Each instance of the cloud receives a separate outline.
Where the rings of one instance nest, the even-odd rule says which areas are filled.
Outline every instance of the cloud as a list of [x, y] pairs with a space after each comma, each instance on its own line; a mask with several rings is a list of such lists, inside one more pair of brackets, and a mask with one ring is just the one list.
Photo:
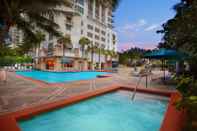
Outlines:
[[132, 32], [140, 30], [139, 29], [147, 24], [146, 20], [142, 19], [138, 20], [137, 22], [133, 23], [128, 23], [126, 24], [122, 26], [124, 27], [121, 27], [117, 28], [117, 31], [121, 33], [131, 33]]
[[154, 31], [160, 27], [160, 24], [156, 23], [150, 23], [148, 22], [144, 19], [140, 19], [135, 22], [127, 23], [125, 25], [117, 27], [116, 29], [119, 39], [118, 47], [118, 51], [123, 51], [131, 48], [132, 47], [137, 47], [147, 49], [152, 49], [156, 47], [158, 42], [155, 39], [155, 37], [156, 33], [152, 31]]
[[157, 24], [153, 24], [151, 25], [146, 28], [145, 27], [145, 31], [151, 31], [156, 29], [160, 26]]
[[147, 24], [147, 22], [143, 19], [142, 19], [138, 21], [138, 26], [143, 26]]

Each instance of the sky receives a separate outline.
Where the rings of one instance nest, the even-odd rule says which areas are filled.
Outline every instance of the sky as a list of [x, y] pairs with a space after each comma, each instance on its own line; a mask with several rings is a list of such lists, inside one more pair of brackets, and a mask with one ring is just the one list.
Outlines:
[[157, 30], [162, 29], [162, 24], [164, 23], [171, 18], [173, 18], [175, 14], [175, 12], [173, 9], [173, 5], [174, 5], [180, 1], [181, 0], [121, 0], [119, 7], [117, 9], [114, 14], [115, 28], [114, 30], [116, 31], [118, 39], [118, 50], [120, 51], [128, 49], [132, 47], [137, 47], [147, 49], [151, 49], [156, 48], [157, 44], [161, 41], [162, 35], [156, 33]]

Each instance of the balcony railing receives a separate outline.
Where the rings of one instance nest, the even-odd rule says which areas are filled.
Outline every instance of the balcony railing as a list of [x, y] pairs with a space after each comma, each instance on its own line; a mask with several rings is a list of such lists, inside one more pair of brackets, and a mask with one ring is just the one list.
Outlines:
[[[89, 54], [88, 55], [85, 51], [83, 54], [82, 50], [78, 49], [80, 48], [69, 49], [65, 49], [64, 55], [63, 53], [63, 49], [60, 47], [53, 47], [55, 48], [48, 50], [50, 49], [41, 49], [39, 52], [39, 57], [54, 57], [52, 56], [60, 57], [65, 56], [69, 57], [82, 58], [88, 58]], [[35, 54], [34, 52], [33, 54]]]

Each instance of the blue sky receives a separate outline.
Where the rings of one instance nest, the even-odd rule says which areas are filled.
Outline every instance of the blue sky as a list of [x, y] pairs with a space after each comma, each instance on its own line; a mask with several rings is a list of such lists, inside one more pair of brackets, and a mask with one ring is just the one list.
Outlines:
[[157, 30], [161, 29], [161, 25], [174, 16], [175, 14], [174, 10], [172, 9], [173, 5], [174, 5], [180, 1], [181, 0], [121, 0], [121, 2], [119, 6], [114, 14], [115, 18], [115, 31], [117, 32], [118, 40], [118, 47], [119, 51], [123, 49], [127, 49], [131, 47], [137, 47], [149, 49], [155, 48], [160, 40], [162, 36], [160, 34], [156, 34]]

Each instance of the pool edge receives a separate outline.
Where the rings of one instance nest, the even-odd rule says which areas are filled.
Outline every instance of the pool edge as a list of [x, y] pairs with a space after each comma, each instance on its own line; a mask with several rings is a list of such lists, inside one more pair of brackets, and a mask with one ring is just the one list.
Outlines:
[[[97, 96], [105, 94], [111, 92], [119, 90], [131, 90], [129, 91], [135, 90], [133, 86], [113, 85], [111, 86], [110, 86], [94, 90], [95, 91], [90, 91], [76, 95], [73, 96], [59, 101], [46, 104], [44, 104], [41, 106], [37, 106], [25, 109], [11, 113], [6, 114], [0, 117], [0, 130], [3, 131], [20, 131], [20, 128], [18, 127], [17, 120], [23, 119], [27, 119], [39, 114], [42, 113], [46, 112], [59, 108], [72, 104], [91, 98]], [[159, 95], [166, 96], [170, 97], [170, 100], [166, 110], [166, 112], [164, 116], [163, 122], [162, 122], [160, 131], [180, 131], [180, 130], [183, 125], [183, 114], [181, 111], [177, 111], [174, 106], [173, 104], [175, 100], [175, 97], [177, 100], [177, 92], [167, 91], [162, 91], [157, 89], [147, 88], [138, 88], [137, 91], [147, 93]], [[176, 119], [173, 118], [176, 117]]]
[[[113, 76], [109, 74], [107, 75], [98, 75], [97, 77], [93, 79], [84, 80], [80, 80], [65, 82], [59, 82], [55, 83], [45, 82], [46, 81], [36, 79], [29, 77], [17, 74], [16, 72], [11, 72], [9, 73], [14, 73], [14, 74], [16, 77], [17, 78], [30, 81], [36, 84], [47, 86], [52, 86], [50, 87], [55, 86], [61, 86], [69, 83], [80, 82], [87, 82], [92, 80], [101, 79], [101, 78], [103, 79], [107, 78], [106, 79], [111, 77]], [[105, 72], [107, 71], [97, 71], [100, 72]], [[107, 72], [109, 73], [110, 73], [112, 72]]]

